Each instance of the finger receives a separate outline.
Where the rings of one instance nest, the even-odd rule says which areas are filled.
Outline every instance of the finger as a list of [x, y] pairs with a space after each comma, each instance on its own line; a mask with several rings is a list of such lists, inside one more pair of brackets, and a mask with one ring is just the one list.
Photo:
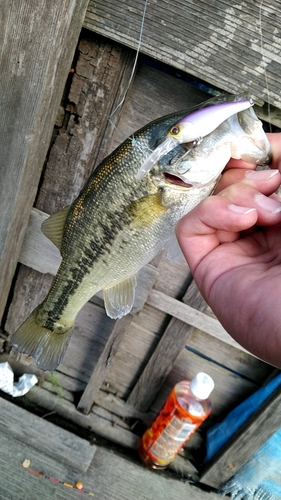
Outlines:
[[210, 197], [202, 202], [178, 223], [176, 233], [183, 252], [191, 268], [192, 273], [194, 273], [198, 265], [204, 257], [222, 243], [233, 241], [239, 238], [239, 233], [249, 229], [256, 224], [263, 225], [273, 225], [281, 223], [281, 199], [275, 195], [268, 197], [263, 194], [250, 185], [241, 183], [237, 183], [227, 187], [216, 196]]
[[226, 240], [226, 234], [228, 234], [229, 241], [233, 241], [239, 237], [239, 232], [250, 228], [256, 223], [258, 216], [257, 209], [249, 207], [233, 205], [227, 198], [220, 196], [215, 196], [206, 199], [196, 207], [179, 222], [176, 229], [176, 234], [180, 245], [184, 255], [189, 264], [192, 273], [195, 274], [198, 266], [204, 257]]
[[231, 158], [227, 164], [225, 168], [225, 170], [233, 169], [242, 169], [249, 170], [249, 169], [253, 170], [256, 168], [256, 164], [251, 164], [245, 161], [244, 160]]
[[234, 205], [251, 208], [257, 210], [257, 219], [256, 223], [260, 225], [273, 225], [279, 223], [281, 220], [281, 198], [274, 194], [270, 196], [266, 196], [262, 191], [255, 188], [249, 183], [242, 182], [240, 183], [236, 183], [231, 185], [219, 192], [217, 196], [226, 198], [231, 203]]
[[215, 193], [216, 194], [232, 184], [240, 182], [250, 185], [254, 187], [262, 192], [267, 195], [271, 194], [278, 189], [281, 183], [281, 175], [278, 169], [270, 170], [271, 169], [261, 170], [246, 170], [237, 168], [239, 169], [231, 169], [224, 172], [216, 188]]
[[272, 161], [270, 167], [270, 168], [279, 169], [280, 172], [281, 170], [281, 133], [269, 133], [267, 135], [270, 142], [271, 147], [272, 151]]

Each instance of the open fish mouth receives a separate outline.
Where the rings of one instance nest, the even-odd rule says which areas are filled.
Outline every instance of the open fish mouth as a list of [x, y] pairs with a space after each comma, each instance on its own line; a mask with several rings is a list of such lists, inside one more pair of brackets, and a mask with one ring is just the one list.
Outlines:
[[165, 182], [170, 184], [184, 188], [189, 188], [193, 187], [193, 185], [189, 183], [185, 182], [179, 177], [173, 174], [171, 174], [167, 172], [163, 172], [162, 174]]

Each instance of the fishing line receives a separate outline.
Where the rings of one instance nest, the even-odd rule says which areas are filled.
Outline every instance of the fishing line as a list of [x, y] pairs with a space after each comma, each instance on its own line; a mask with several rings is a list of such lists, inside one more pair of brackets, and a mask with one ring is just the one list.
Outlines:
[[264, 66], [264, 75], [266, 88], [268, 96], [267, 108], [269, 128], [270, 132], [272, 132], [271, 117], [271, 112], [269, 98], [269, 88], [267, 72], [266, 67], [265, 56], [263, 39], [262, 18], [262, 10], [263, 8], [264, 0], [261, 0], [260, 4], [259, 5], [259, 22], [260, 40], [261, 48], [262, 62]]
[[[118, 109], [121, 107], [125, 100], [131, 84], [134, 75], [137, 62], [140, 50], [142, 39], [144, 27], [144, 24], [146, 13], [148, 2], [148, 0], [145, 0], [145, 3], [142, 18], [140, 30], [140, 32], [136, 54], [131, 74], [127, 87], [125, 90], [123, 97], [119, 103], [112, 112], [107, 118], [109, 122], [120, 135], [124, 138], [126, 138], [125, 134], [122, 133], [115, 125], [111, 119]], [[135, 140], [135, 144], [143, 151], [142, 145], [137, 143], [137, 141], [133, 138], [128, 138], [134, 142]], [[148, 149], [147, 147], [146, 150]]]

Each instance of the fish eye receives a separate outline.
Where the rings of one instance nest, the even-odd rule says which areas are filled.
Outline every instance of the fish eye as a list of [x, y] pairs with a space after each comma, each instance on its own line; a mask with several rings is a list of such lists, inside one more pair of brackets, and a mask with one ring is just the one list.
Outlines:
[[176, 135], [178, 134], [180, 130], [178, 126], [174, 126], [175, 127], [172, 127], [170, 132], [172, 133], [170, 134]]

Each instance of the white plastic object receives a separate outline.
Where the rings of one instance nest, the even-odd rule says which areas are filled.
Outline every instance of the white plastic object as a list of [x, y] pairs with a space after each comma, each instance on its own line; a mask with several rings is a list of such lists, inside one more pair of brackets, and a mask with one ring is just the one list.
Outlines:
[[192, 393], [197, 399], [204, 400], [208, 398], [213, 390], [215, 385], [213, 379], [207, 374], [203, 372], [199, 372], [192, 380], [190, 384], [190, 390]]

